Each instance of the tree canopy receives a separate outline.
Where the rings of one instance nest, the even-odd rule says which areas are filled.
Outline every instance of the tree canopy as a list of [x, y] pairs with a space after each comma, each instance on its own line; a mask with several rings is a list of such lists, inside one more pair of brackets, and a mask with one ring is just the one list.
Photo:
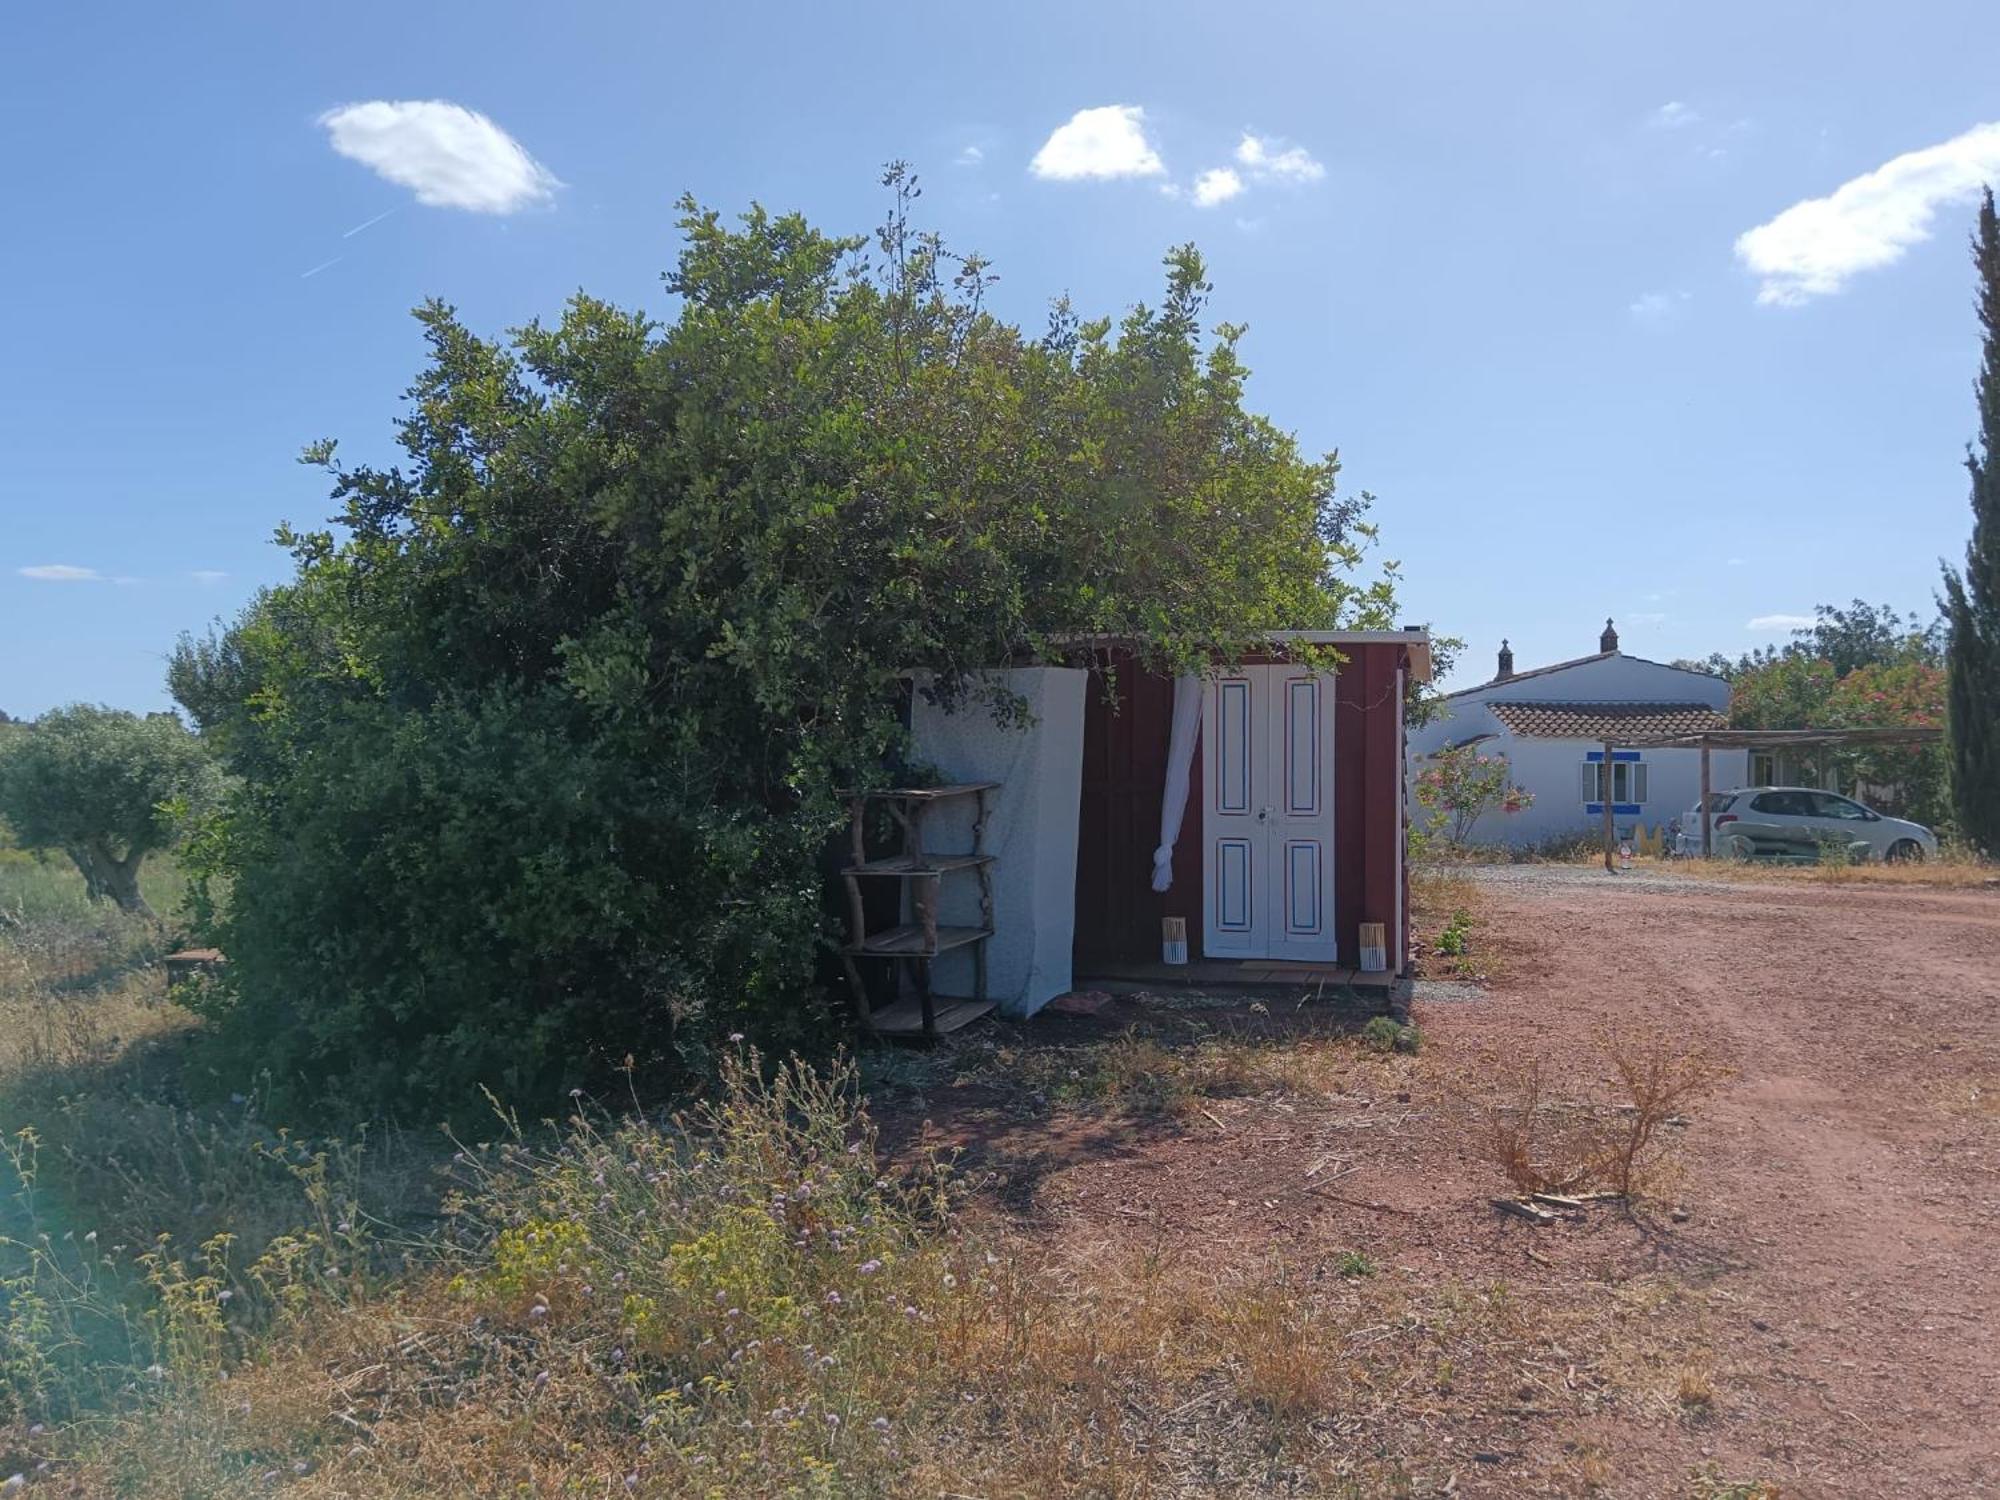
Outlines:
[[0, 813], [22, 846], [62, 850], [77, 864], [92, 900], [111, 899], [126, 910], [147, 911], [137, 880], [145, 858], [174, 841], [180, 822], [203, 808], [216, 794], [219, 774], [205, 749], [173, 714], [138, 715], [108, 708], [80, 704], [48, 712], [27, 731], [0, 736]]
[[230, 878], [214, 932], [231, 957], [229, 989], [212, 1000], [223, 1033], [284, 1077], [336, 1077], [372, 1097], [461, 1096], [477, 1083], [520, 1098], [600, 1077], [630, 1055], [643, 1067], [699, 1066], [719, 1029], [789, 1044], [819, 1033], [827, 1015], [811, 984], [822, 946], [822, 849], [842, 814], [836, 787], [886, 778], [902, 753], [904, 673], [921, 667], [945, 698], [977, 694], [983, 667], [1074, 659], [1088, 637], [1129, 637], [1160, 666], [1241, 647], [1267, 628], [1390, 623], [1390, 579], [1356, 583], [1367, 500], [1335, 497], [1336, 465], [1245, 408], [1239, 327], [1203, 327], [1209, 284], [1192, 247], [1170, 253], [1161, 303], [1089, 320], [1059, 301], [1035, 338], [989, 311], [990, 269], [910, 226], [915, 181], [892, 167], [893, 211], [875, 237], [837, 237], [755, 208], [734, 225], [686, 199], [668, 323], [578, 294], [557, 323], [485, 340], [436, 301], [417, 312], [430, 353], [399, 431], [407, 466], [343, 466], [329, 442], [308, 453], [333, 476], [334, 528], [281, 534], [296, 570], [221, 636], [184, 642], [170, 673], [175, 693], [224, 750], [242, 785], [202, 846], [209, 872]]
[[[1818, 605], [1813, 624], [1794, 631], [1792, 640], [1781, 647], [1765, 647], [1732, 660], [1717, 653], [1703, 662], [1680, 663], [1724, 675], [1731, 683], [1730, 726], [1738, 729], [1939, 728], [1946, 717], [1945, 622], [1856, 599], [1849, 606]], [[1941, 745], [1860, 747], [1834, 752], [1844, 774], [1886, 792], [1899, 811], [1931, 823], [1947, 817], [1944, 751]]]

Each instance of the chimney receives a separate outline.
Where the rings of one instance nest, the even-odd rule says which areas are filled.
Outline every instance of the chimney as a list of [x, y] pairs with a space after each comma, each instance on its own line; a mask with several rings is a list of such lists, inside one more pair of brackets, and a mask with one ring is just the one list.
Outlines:
[[1504, 638], [1498, 654], [1498, 668], [1494, 681], [1505, 681], [1514, 675], [1514, 657], [1507, 640]]
[[1602, 653], [1616, 653], [1619, 648], [1619, 639], [1611, 619], [1607, 618], [1605, 628], [1600, 638], [1599, 648]]

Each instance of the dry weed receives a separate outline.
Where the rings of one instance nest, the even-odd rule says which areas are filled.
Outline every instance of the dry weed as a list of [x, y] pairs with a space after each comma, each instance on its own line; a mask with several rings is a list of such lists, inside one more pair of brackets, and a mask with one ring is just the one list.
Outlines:
[[1686, 1123], [1685, 1111], [1714, 1088], [1724, 1074], [1703, 1052], [1669, 1037], [1607, 1032], [1601, 1038], [1602, 1051], [1622, 1098], [1614, 1102], [1549, 1098], [1541, 1057], [1528, 1059], [1507, 1096], [1478, 1105], [1490, 1156], [1511, 1184], [1524, 1193], [1600, 1191], [1635, 1200], [1654, 1184], [1675, 1144], [1667, 1135]]

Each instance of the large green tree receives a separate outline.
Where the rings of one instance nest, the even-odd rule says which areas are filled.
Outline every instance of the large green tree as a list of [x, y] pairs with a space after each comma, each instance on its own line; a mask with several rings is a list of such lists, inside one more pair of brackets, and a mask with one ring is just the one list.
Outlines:
[[1238, 327], [1204, 327], [1208, 284], [1191, 247], [1169, 254], [1162, 302], [1087, 321], [1059, 302], [1038, 338], [993, 315], [988, 268], [911, 228], [912, 181], [892, 168], [893, 213], [874, 237], [839, 237], [754, 209], [735, 226], [688, 201], [667, 324], [579, 294], [559, 322], [488, 341], [436, 302], [419, 311], [431, 361], [409, 393], [404, 467], [342, 466], [329, 443], [309, 455], [332, 472], [338, 530], [283, 534], [297, 568], [223, 636], [184, 643], [171, 672], [176, 695], [223, 747], [242, 786], [202, 847], [231, 890], [214, 930], [233, 961], [215, 1010], [224, 1037], [280, 1080], [335, 1080], [375, 1098], [466, 1097], [474, 1084], [533, 1099], [635, 1060], [645, 1069], [699, 1066], [717, 1031], [741, 1027], [782, 1045], [825, 1030], [812, 979], [824, 948], [822, 851], [843, 816], [838, 787], [887, 777], [904, 747], [898, 703], [913, 668], [944, 698], [979, 697], [982, 667], [1076, 659], [1091, 638], [1129, 638], [1169, 669], [1276, 627], [1390, 623], [1388, 586], [1349, 581], [1368, 534], [1362, 501], [1335, 498], [1336, 467], [1244, 407]]
[[62, 850], [75, 863], [93, 900], [109, 899], [128, 911], [149, 912], [138, 883], [146, 857], [172, 844], [181, 820], [198, 811], [216, 794], [219, 773], [207, 751], [173, 714], [139, 715], [103, 707], [76, 705], [47, 712], [29, 730], [0, 736], [0, 814], [23, 846]]
[[2000, 466], [2000, 341], [2000, 221], [1990, 187], [1983, 198], [1972, 251], [1978, 277], [1977, 307], [1984, 338], [1982, 364], [1976, 383], [1980, 433], [1967, 453], [1973, 524], [1963, 572], [1944, 568], [1945, 607], [1950, 627], [1948, 719], [1952, 795], [1960, 832], [1974, 846], [1990, 854], [2000, 853]]

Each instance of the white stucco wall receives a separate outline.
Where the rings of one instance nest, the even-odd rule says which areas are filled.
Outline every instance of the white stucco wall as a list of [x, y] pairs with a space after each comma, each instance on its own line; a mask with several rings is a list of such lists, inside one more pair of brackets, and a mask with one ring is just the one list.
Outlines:
[[[1022, 727], [1001, 728], [984, 705], [971, 704], [952, 714], [926, 703], [919, 693], [912, 711], [913, 754], [956, 782], [995, 781], [984, 847], [997, 858], [992, 868], [995, 936], [988, 941], [988, 992], [1008, 1015], [1026, 1016], [1071, 987], [1083, 729], [1088, 673], [1079, 669], [1037, 668], [998, 672], [995, 679], [1027, 701], [1031, 721]], [[926, 846], [939, 853], [970, 850], [972, 808], [946, 802], [928, 816], [925, 827]], [[945, 876], [939, 918], [947, 925], [978, 925], [978, 881], [969, 873]], [[935, 961], [933, 986], [940, 995], [970, 996], [975, 984], [970, 950], [956, 950]]]
[[[1449, 698], [1447, 712], [1409, 733], [1409, 774], [1414, 777], [1431, 751], [1486, 734], [1481, 751], [1508, 759], [1514, 781], [1534, 794], [1533, 806], [1512, 815], [1486, 813], [1470, 834], [1474, 842], [1525, 845], [1601, 826], [1601, 815], [1589, 815], [1581, 795], [1581, 767], [1589, 751], [1603, 749], [1600, 742], [1519, 738], [1505, 731], [1485, 704], [1489, 699], [1507, 702], [1629, 702], [1704, 703], [1722, 712], [1728, 707], [1729, 685], [1720, 679], [1622, 655], [1590, 660], [1547, 674], [1482, 685]], [[1655, 828], [1686, 812], [1698, 800], [1700, 779], [1698, 749], [1644, 750], [1648, 787], [1641, 815], [1614, 818], [1622, 837], [1638, 822]], [[1744, 785], [1748, 774], [1747, 751], [1711, 751], [1711, 785], [1718, 790]]]
[[[1482, 750], [1508, 759], [1514, 781], [1534, 793], [1534, 804], [1513, 816], [1489, 811], [1470, 835], [1474, 842], [1529, 845], [1566, 833], [1601, 829], [1601, 814], [1588, 814], [1581, 796], [1581, 767], [1590, 751], [1602, 751], [1602, 743], [1580, 740], [1527, 739], [1507, 735], [1481, 745]], [[1651, 749], [1640, 752], [1647, 769], [1647, 798], [1638, 817], [1617, 814], [1613, 820], [1621, 837], [1629, 836], [1636, 823], [1655, 829], [1690, 810], [1699, 797], [1699, 751], [1694, 749]], [[1740, 750], [1711, 751], [1711, 786], [1719, 791], [1742, 785], [1747, 777], [1747, 752]]]

